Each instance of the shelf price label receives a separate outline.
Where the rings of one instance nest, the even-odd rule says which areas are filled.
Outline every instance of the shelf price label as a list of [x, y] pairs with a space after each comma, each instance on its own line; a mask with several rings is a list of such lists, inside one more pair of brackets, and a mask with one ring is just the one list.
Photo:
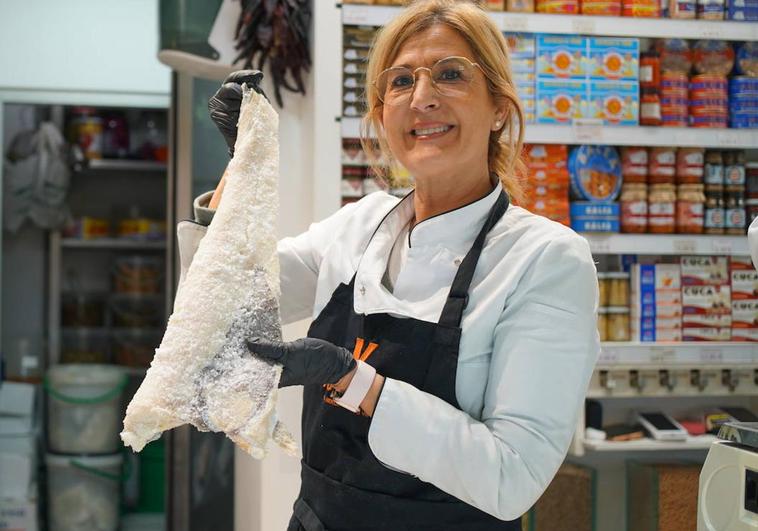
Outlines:
[[697, 245], [695, 240], [687, 238], [689, 239], [678, 239], [674, 240], [673, 245], [674, 254], [695, 253], [697, 249]]
[[516, 32], [526, 32], [529, 28], [529, 22], [528, 18], [524, 16], [513, 15], [508, 13], [500, 17], [501, 23], [501, 28], [503, 31]]
[[581, 34], [594, 34], [596, 30], [595, 22], [591, 17], [583, 16], [572, 18], [571, 25], [572, 33]]
[[729, 239], [722, 239], [717, 237], [712, 240], [712, 249], [714, 254], [724, 254], [728, 255], [732, 253], [733, 249], [732, 245], [732, 241]]
[[699, 354], [699, 358], [701, 362], [710, 363], [717, 363], [722, 362], [724, 358], [722, 350], [711, 348], [702, 348]]
[[618, 363], [619, 359], [619, 354], [616, 349], [607, 347], [603, 347], [598, 358], [597, 364], [610, 365]]
[[604, 138], [603, 133], [604, 129], [601, 121], [597, 120], [576, 120], [572, 123], [575, 140], [580, 143], [602, 143]]
[[653, 363], [672, 362], [676, 357], [676, 352], [673, 348], [657, 347], [652, 347], [649, 352], [649, 361]]
[[611, 250], [610, 238], [606, 237], [598, 236], [585, 236], [590, 244], [591, 252], [594, 254], [610, 254]]

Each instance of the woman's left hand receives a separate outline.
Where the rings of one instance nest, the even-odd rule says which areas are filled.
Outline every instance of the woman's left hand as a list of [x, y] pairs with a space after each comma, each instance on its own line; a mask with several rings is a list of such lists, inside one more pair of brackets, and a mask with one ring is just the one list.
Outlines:
[[323, 340], [314, 338], [303, 338], [290, 342], [282, 342], [270, 341], [259, 338], [253, 338], [247, 342], [250, 351], [254, 354], [284, 366], [279, 385], [281, 387], [315, 384], [321, 385], [328, 384], [335, 384], [344, 376], [356, 367], [356, 362], [351, 351]]

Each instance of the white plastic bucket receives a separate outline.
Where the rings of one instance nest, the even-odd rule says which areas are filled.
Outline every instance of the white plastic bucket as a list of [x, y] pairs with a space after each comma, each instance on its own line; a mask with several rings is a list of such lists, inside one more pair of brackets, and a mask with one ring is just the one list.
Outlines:
[[95, 457], [46, 455], [46, 460], [48, 475], [48, 518], [50, 531], [117, 531], [119, 527], [119, 506], [123, 456], [119, 454]]
[[118, 367], [110, 365], [80, 364], [66, 364], [51, 367], [46, 376], [45, 385], [48, 396], [48, 428], [49, 448], [52, 452], [72, 454], [111, 454], [117, 452], [120, 447], [118, 435], [120, 430], [121, 395], [129, 377]]

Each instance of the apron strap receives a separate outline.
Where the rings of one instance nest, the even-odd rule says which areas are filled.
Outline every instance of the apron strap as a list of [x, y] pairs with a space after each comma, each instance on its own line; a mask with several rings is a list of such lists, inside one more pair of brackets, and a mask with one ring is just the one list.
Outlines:
[[503, 190], [492, 208], [480, 232], [471, 248], [462, 261], [454, 279], [446, 302], [440, 317], [439, 324], [452, 327], [459, 328], [464, 310], [468, 303], [468, 293], [487, 235], [504, 214], [509, 206], [509, 198]]

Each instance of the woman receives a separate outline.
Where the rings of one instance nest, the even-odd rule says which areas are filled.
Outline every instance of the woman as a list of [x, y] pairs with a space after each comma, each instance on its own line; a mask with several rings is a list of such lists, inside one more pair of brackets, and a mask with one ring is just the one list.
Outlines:
[[[596, 326], [597, 284], [594, 264], [587, 242], [567, 228], [509, 204], [509, 195], [519, 195], [517, 175], [523, 119], [511, 76], [505, 40], [484, 11], [472, 4], [448, 0], [426, 0], [414, 3], [382, 30], [372, 49], [367, 74], [367, 114], [363, 123], [377, 130], [381, 158], [402, 164], [415, 178], [415, 190], [401, 200], [379, 191], [347, 206], [298, 237], [281, 240], [278, 250], [281, 263], [281, 310], [284, 323], [314, 317], [307, 339], [278, 344], [253, 339], [250, 350], [284, 365], [282, 385], [304, 385], [302, 485], [289, 530], [520, 530], [519, 518], [542, 494], [565, 456], [599, 348]], [[239, 81], [251, 80], [249, 72], [232, 76], [211, 101], [212, 114], [231, 148], [236, 136], [235, 115], [239, 110]], [[196, 204], [199, 221], [207, 224], [223, 190], [223, 179], [216, 192], [199, 197]]]

